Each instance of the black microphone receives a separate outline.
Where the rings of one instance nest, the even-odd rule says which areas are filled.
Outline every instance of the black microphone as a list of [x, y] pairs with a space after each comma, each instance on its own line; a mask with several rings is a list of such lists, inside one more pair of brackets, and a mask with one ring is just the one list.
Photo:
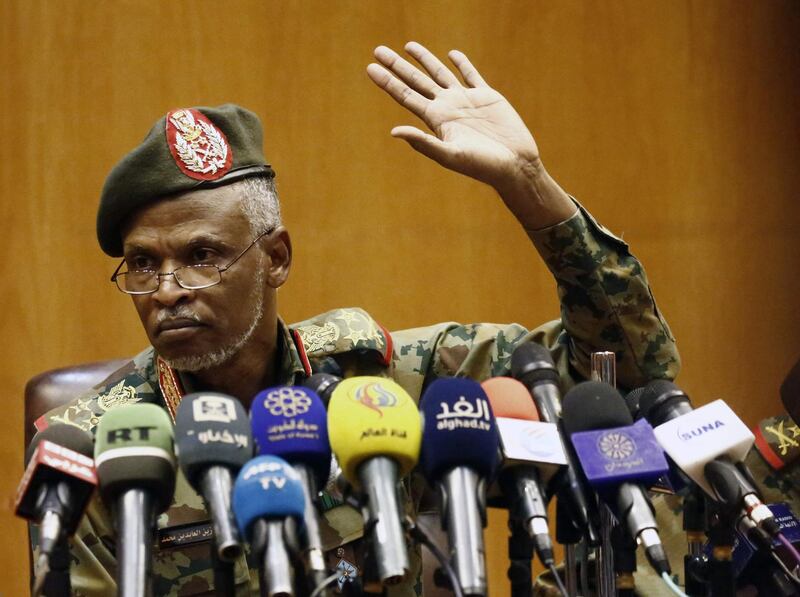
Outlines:
[[190, 485], [202, 495], [211, 516], [214, 533], [214, 543], [219, 559], [226, 562], [234, 562], [244, 552], [231, 507], [231, 498], [234, 480], [240, 469], [252, 458], [254, 448], [249, 418], [241, 403], [234, 398], [225, 394], [210, 392], [203, 392], [186, 395], [178, 407], [175, 424], [176, 451], [181, 469]]
[[[694, 411], [688, 396], [673, 383], [665, 380], [656, 380], [647, 385], [640, 399], [640, 411], [642, 416], [656, 428], [656, 435], [663, 448], [686, 474], [715, 500], [725, 506], [743, 510], [752, 521], [773, 536], [780, 531], [770, 510], [761, 500], [751, 475], [741, 460], [753, 444], [754, 438], [751, 432], [721, 400]], [[700, 411], [708, 411], [707, 417]]]
[[[549, 351], [541, 345], [531, 342], [517, 345], [511, 356], [511, 375], [524, 384], [532, 395], [542, 421], [557, 424], [563, 438], [564, 431], [561, 419], [561, 405], [559, 384], [560, 380], [559, 375]], [[575, 526], [582, 530], [587, 541], [592, 546], [599, 546], [601, 541], [597, 523], [599, 516], [594, 510], [576, 472], [578, 469], [575, 457], [570, 449], [564, 449], [568, 465], [564, 468], [559, 495], [565, 503]]]
[[166, 510], [172, 501], [175, 485], [175, 463], [172, 422], [164, 409], [154, 404], [137, 403], [112, 408], [101, 417], [96, 430], [95, 449], [95, 461], [101, 496], [112, 511], [117, 532], [117, 579], [118, 594], [123, 597], [139, 597], [150, 594], [151, 551], [154, 540], [156, 515]]
[[326, 373], [315, 373], [302, 382], [302, 386], [310, 389], [316, 393], [321, 399], [326, 409], [335, 389], [342, 380], [342, 378], [332, 374]]
[[[27, 449], [25, 457], [26, 469], [18, 488], [15, 503], [15, 514], [40, 525], [39, 540], [40, 555], [35, 567], [36, 581], [33, 593], [37, 593], [43, 588], [48, 595], [60, 592], [69, 595], [69, 557], [59, 557], [59, 551], [66, 551], [65, 537], [74, 533], [87, 506], [97, 482], [92, 458], [93, 452], [93, 441], [88, 433], [73, 425], [59, 424], [48, 427], [35, 435]], [[64, 559], [63, 566], [58, 565]]]
[[[617, 484], [611, 484], [605, 489], [598, 489], [598, 494], [607, 503], [618, 520], [627, 530], [630, 536], [643, 545], [648, 560], [659, 575], [670, 572], [669, 562], [658, 532], [654, 514], [654, 509], [646, 492], [638, 483], [624, 481]], [[604, 382], [588, 381], [577, 385], [565, 395], [563, 407], [564, 428], [571, 435], [578, 432], [630, 426], [634, 423], [623, 398], [616, 389]], [[591, 463], [581, 463], [585, 467]]]

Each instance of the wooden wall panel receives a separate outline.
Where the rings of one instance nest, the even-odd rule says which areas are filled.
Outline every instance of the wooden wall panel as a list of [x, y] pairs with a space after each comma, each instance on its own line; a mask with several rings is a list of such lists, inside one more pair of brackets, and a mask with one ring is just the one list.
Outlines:
[[[22, 459], [22, 389], [29, 376], [52, 367], [132, 354], [146, 343], [133, 310], [107, 280], [116, 263], [98, 251], [93, 231], [96, 202], [105, 174], [122, 154], [137, 143], [157, 117], [173, 107], [238, 102], [258, 112], [265, 123], [266, 153], [276, 167], [286, 220], [296, 243], [295, 271], [280, 295], [281, 313], [291, 321], [337, 306], [362, 305], [391, 329], [448, 319], [517, 321], [531, 326], [558, 315], [553, 284], [524, 235], [490, 190], [437, 167], [387, 135], [392, 125], [414, 121], [373, 87], [363, 72], [374, 46], [417, 39], [441, 54], [453, 46], [467, 52], [489, 81], [506, 94], [532, 128], [551, 173], [610, 227], [623, 235], [646, 265], [659, 304], [678, 338], [685, 366], [679, 381], [701, 403], [717, 397], [728, 399], [749, 424], [778, 410], [778, 384], [800, 354], [797, 189], [800, 185], [800, 49], [800, 5], [792, 1], [580, 2], [266, 2], [152, 1], [103, 3], [33, 0], [0, 3], [0, 174], [5, 256], [0, 262], [1, 385], [6, 395], [7, 438], [0, 449], [8, 473], [0, 485], [2, 499], [0, 556], [12, 571], [25, 569], [24, 527], [9, 513]], [[502, 516], [492, 516], [492, 594], [505, 595]], [[2, 594], [22, 594], [25, 582], [23, 574], [2, 576]]]

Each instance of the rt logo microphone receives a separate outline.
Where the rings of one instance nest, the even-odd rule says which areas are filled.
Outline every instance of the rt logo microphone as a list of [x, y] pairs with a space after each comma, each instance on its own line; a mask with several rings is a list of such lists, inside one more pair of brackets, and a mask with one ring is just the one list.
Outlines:
[[110, 429], [107, 434], [107, 443], [112, 444], [121, 442], [142, 441], [148, 441], [149, 437], [150, 431], [157, 428], [154, 426], [140, 426], [136, 427]]

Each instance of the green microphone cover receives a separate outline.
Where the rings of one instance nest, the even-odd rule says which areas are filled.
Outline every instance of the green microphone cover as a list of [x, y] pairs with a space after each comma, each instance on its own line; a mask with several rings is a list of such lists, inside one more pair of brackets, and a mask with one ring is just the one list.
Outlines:
[[95, 463], [101, 495], [108, 504], [112, 504], [122, 493], [130, 489], [137, 489], [149, 492], [154, 498], [158, 512], [163, 512], [169, 507], [174, 493], [176, 464], [173, 429], [171, 419], [164, 409], [156, 405], [139, 403], [112, 408], [101, 417], [96, 430], [95, 447]]

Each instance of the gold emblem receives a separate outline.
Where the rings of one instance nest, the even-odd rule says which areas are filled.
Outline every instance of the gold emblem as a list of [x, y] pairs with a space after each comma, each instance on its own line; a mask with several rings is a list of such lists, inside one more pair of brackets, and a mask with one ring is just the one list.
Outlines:
[[98, 397], [98, 404], [102, 410], [106, 411], [110, 408], [121, 405], [131, 404], [137, 402], [136, 391], [133, 386], [125, 386], [123, 380], [106, 393]]
[[795, 448], [799, 446], [796, 440], [800, 435], [800, 428], [796, 425], [787, 425], [784, 429], [784, 420], [781, 420], [777, 428], [773, 426], [766, 426], [765, 430], [772, 434], [778, 442], [778, 446], [781, 456], [786, 456], [790, 448]]
[[328, 345], [332, 345], [339, 339], [339, 330], [337, 326], [331, 322], [327, 322], [321, 326], [312, 325], [301, 327], [296, 330], [302, 340], [308, 354], [323, 350]]

